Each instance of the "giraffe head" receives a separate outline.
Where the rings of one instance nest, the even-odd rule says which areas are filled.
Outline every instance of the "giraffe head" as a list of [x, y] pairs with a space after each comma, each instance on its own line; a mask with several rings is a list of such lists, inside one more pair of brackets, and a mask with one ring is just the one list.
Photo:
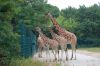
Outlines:
[[50, 12], [47, 12], [45, 15], [48, 17], [52, 17], [52, 16]]
[[51, 28], [53, 27], [48, 27], [48, 29], [50, 32], [51, 33], [55, 33], [54, 29]]
[[51, 13], [49, 13], [51, 12], [47, 13], [47, 15], [52, 17]]
[[35, 28], [37, 32], [40, 32], [41, 31], [40, 27], [37, 27]]
[[51, 33], [53, 30], [54, 29], [50, 26], [48, 26], [48, 29]]

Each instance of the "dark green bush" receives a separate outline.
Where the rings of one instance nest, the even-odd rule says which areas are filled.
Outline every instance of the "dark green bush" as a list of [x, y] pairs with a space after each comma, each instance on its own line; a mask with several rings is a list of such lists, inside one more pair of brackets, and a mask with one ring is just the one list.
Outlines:
[[78, 39], [78, 47], [100, 47], [100, 39], [87, 38], [83, 39]]

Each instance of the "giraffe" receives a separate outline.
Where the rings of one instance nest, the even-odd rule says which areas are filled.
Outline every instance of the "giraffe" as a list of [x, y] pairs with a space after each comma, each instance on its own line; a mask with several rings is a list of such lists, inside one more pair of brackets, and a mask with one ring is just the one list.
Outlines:
[[40, 35], [39, 35], [37, 39], [38, 47], [38, 49], [39, 55], [37, 56], [42, 57], [42, 51], [43, 51], [45, 47], [45, 42], [44, 44], [43, 40]]
[[[65, 51], [66, 55], [66, 60], [68, 60], [68, 55], [66, 47], [67, 49], [67, 43], [66, 45], [67, 41], [64, 37], [60, 36], [53, 32], [53, 30], [49, 27], [48, 27], [51, 34], [54, 40], [58, 41], [59, 45], [61, 48], [61, 57], [63, 57], [63, 49]], [[59, 55], [59, 51], [58, 49], [58, 53]], [[58, 58], [59, 60], [59, 56], [58, 54]]]
[[[77, 41], [77, 38], [75, 34], [68, 31], [61, 27], [57, 22], [55, 18], [53, 18], [53, 16], [49, 13], [47, 13], [48, 18], [49, 17], [53, 24], [55, 28], [58, 32], [59, 35], [63, 37], [68, 41], [67, 44], [70, 44], [72, 48], [72, 51], [71, 60], [74, 58], [76, 61], [76, 47], [77, 43], [76, 45]], [[74, 56], [73, 54], [74, 52]], [[75, 55], [75, 59], [74, 57]]]
[[[56, 53], [57, 53], [57, 49], [58, 49], [58, 42], [56, 40], [54, 40], [47, 37], [42, 33], [41, 29], [39, 27], [36, 27], [36, 30], [39, 33], [40, 36], [43, 41], [43, 42], [45, 44], [45, 47], [47, 47], [47, 51], [46, 52], [47, 55], [49, 53], [49, 48], [51, 48], [54, 55], [56, 61], [57, 60]], [[53, 51], [53, 50], [55, 50]], [[56, 51], [54, 52], [54, 51]], [[50, 54], [49, 54], [50, 55]]]

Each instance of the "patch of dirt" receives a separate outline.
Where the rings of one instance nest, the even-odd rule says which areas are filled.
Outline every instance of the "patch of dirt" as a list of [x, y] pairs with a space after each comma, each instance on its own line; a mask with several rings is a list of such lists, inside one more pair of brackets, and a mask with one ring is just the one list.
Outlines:
[[77, 53], [83, 54], [87, 54], [86, 55], [95, 57], [100, 58], [100, 51], [99, 53], [95, 52], [91, 52], [84, 50], [77, 50]]
[[[91, 52], [83, 50], [77, 50], [76, 52], [77, 56], [77, 60], [71, 60], [65, 61], [65, 53], [62, 57], [60, 54], [60, 58], [64, 59], [61, 61], [57, 61], [55, 62], [53, 61], [54, 57], [51, 51], [50, 52], [50, 57], [46, 56], [45, 52], [44, 51], [42, 55], [43, 57], [44, 58], [39, 58], [38, 56], [38, 52], [35, 56], [35, 58], [39, 60], [39, 61], [46, 62], [46, 66], [57, 66], [58, 63], [58, 66], [59, 66], [59, 64], [62, 66], [100, 66], [100, 53], [95, 52]], [[71, 56], [71, 52], [72, 54], [71, 50], [68, 50], [69, 55], [69, 59]], [[61, 55], [61, 52], [60, 53]], [[97, 58], [96, 59], [96, 57], [97, 57]]]

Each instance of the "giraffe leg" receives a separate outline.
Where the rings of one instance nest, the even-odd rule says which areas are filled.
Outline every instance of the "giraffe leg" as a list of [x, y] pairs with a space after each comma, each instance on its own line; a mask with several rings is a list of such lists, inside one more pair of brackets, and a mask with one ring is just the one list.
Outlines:
[[71, 61], [73, 58], [73, 46], [71, 45], [72, 50]]
[[[72, 57], [71, 57], [71, 61], [73, 58], [76, 59], [76, 48], [75, 45], [72, 45]], [[73, 55], [73, 54], [75, 54]], [[74, 57], [73, 56], [74, 56]]]
[[41, 48], [38, 48], [38, 53], [39, 51], [38, 57], [41, 58], [42, 58], [42, 53]]
[[74, 55], [74, 60], [76, 60], [76, 47], [74, 47], [74, 54], [75, 56]]
[[44, 56], [42, 56], [43, 52], [43, 46], [40, 51], [41, 56], [40, 54], [41, 58]]
[[48, 49], [48, 57], [51, 62], [50, 54], [49, 47]]
[[59, 48], [58, 50], [58, 62], [59, 60]]
[[[59, 54], [58, 54], [59, 53], [58, 47], [57, 46], [55, 51], [56, 53], [55, 53], [56, 55], [58, 54], [58, 59], [55, 59], [58, 60], [59, 59]], [[56, 58], [57, 58], [57, 57]]]
[[46, 53], [46, 62], [47, 62], [49, 50], [49, 47], [45, 47]]
[[67, 62], [68, 58], [68, 50], [67, 45], [64, 45], [63, 47], [65, 52], [66, 60]]
[[76, 59], [76, 48], [75, 50], [75, 61]]
[[73, 50], [72, 48], [72, 52], [71, 61], [73, 57]]
[[57, 47], [55, 50], [55, 59], [57, 62], [57, 55], [56, 57], [57, 51]]
[[68, 49], [67, 47], [65, 51], [66, 55], [66, 61], [68, 61]]
[[[48, 56], [48, 61], [50, 58], [50, 54], [49, 47], [47, 48], [48, 52], [47, 54]], [[50, 61], [51, 61], [51, 60], [50, 59]]]
[[54, 52], [52, 49], [53, 54], [55, 59], [53, 60], [57, 60], [56, 55], [55, 49]]
[[62, 46], [61, 53], [61, 62], [63, 59], [63, 54], [64, 48]]

